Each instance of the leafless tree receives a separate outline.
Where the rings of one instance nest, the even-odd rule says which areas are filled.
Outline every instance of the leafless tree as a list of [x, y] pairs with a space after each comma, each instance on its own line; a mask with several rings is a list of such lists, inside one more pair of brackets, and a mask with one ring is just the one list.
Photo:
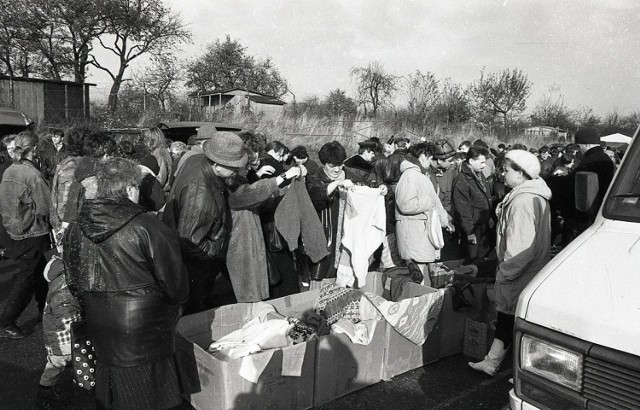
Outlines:
[[367, 67], [355, 67], [350, 70], [350, 76], [356, 81], [356, 100], [359, 105], [363, 107], [365, 116], [369, 107], [371, 107], [372, 116], [376, 117], [380, 108], [391, 101], [394, 92], [397, 88], [397, 77], [386, 72], [383, 66], [379, 61], [370, 62]]

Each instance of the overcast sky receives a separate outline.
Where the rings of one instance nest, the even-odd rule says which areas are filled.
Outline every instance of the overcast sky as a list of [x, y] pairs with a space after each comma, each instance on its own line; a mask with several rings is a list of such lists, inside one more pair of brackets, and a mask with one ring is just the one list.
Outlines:
[[[490, 72], [508, 68], [521, 68], [533, 85], [527, 108], [532, 109], [553, 84], [569, 107], [586, 106], [603, 115], [615, 109], [622, 113], [640, 110], [640, 70], [637, 64], [640, 54], [640, 3], [636, 0], [423, 0], [419, 1], [343, 0], [188, 0], [165, 0], [182, 18], [193, 34], [193, 43], [182, 46], [180, 55], [188, 59], [202, 54], [207, 44], [228, 34], [246, 47], [249, 54], [262, 58], [270, 56], [299, 100], [314, 94], [321, 96], [336, 88], [344, 89], [352, 96], [354, 87], [349, 76], [349, 68], [366, 65], [373, 60], [380, 61], [388, 72], [403, 76], [416, 70], [433, 72], [439, 80], [448, 77], [464, 86], [478, 77], [483, 66]], [[105, 75], [94, 71], [91, 80], [101, 85], [94, 94], [98, 97], [106, 92], [104, 85], [109, 84]]]

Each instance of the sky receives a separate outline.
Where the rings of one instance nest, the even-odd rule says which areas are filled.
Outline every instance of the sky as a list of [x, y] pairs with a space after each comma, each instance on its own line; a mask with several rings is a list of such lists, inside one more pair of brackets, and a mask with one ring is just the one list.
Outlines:
[[[623, 114], [640, 110], [640, 2], [633, 0], [427, 0], [414, 1], [386, 0], [164, 0], [180, 16], [193, 35], [192, 43], [180, 46], [178, 54], [185, 62], [204, 54], [206, 45], [229, 35], [245, 46], [247, 53], [259, 58], [270, 57], [290, 86], [298, 101], [313, 95], [324, 96], [338, 87], [353, 97], [355, 87], [349, 75], [351, 67], [363, 67], [373, 61], [379, 61], [389, 73], [401, 76], [419, 70], [466, 85], [478, 78], [483, 67], [488, 73], [519, 67], [528, 77], [533, 86], [526, 106], [530, 110], [548, 94], [554, 99], [562, 95], [568, 107], [591, 107], [598, 116], [615, 111]], [[109, 78], [94, 69], [89, 80], [99, 85], [92, 93], [98, 100], [108, 94]], [[135, 70], [146, 62], [142, 60], [131, 67]]]

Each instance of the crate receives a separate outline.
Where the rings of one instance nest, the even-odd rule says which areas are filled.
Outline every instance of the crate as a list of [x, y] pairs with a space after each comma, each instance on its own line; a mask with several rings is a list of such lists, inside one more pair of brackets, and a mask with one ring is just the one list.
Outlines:
[[465, 327], [463, 347], [463, 354], [474, 359], [482, 360], [489, 350], [494, 337], [495, 329], [495, 318], [494, 314], [485, 313], [466, 317], [465, 322]]

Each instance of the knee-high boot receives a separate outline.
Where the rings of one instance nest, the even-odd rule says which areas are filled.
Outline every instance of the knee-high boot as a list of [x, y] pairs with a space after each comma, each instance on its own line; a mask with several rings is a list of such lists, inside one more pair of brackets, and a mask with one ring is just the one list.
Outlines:
[[498, 339], [494, 339], [490, 350], [485, 357], [483, 361], [475, 363], [469, 362], [469, 366], [475, 370], [482, 371], [486, 373], [491, 376], [494, 376], [505, 356], [506, 350], [502, 341]]

